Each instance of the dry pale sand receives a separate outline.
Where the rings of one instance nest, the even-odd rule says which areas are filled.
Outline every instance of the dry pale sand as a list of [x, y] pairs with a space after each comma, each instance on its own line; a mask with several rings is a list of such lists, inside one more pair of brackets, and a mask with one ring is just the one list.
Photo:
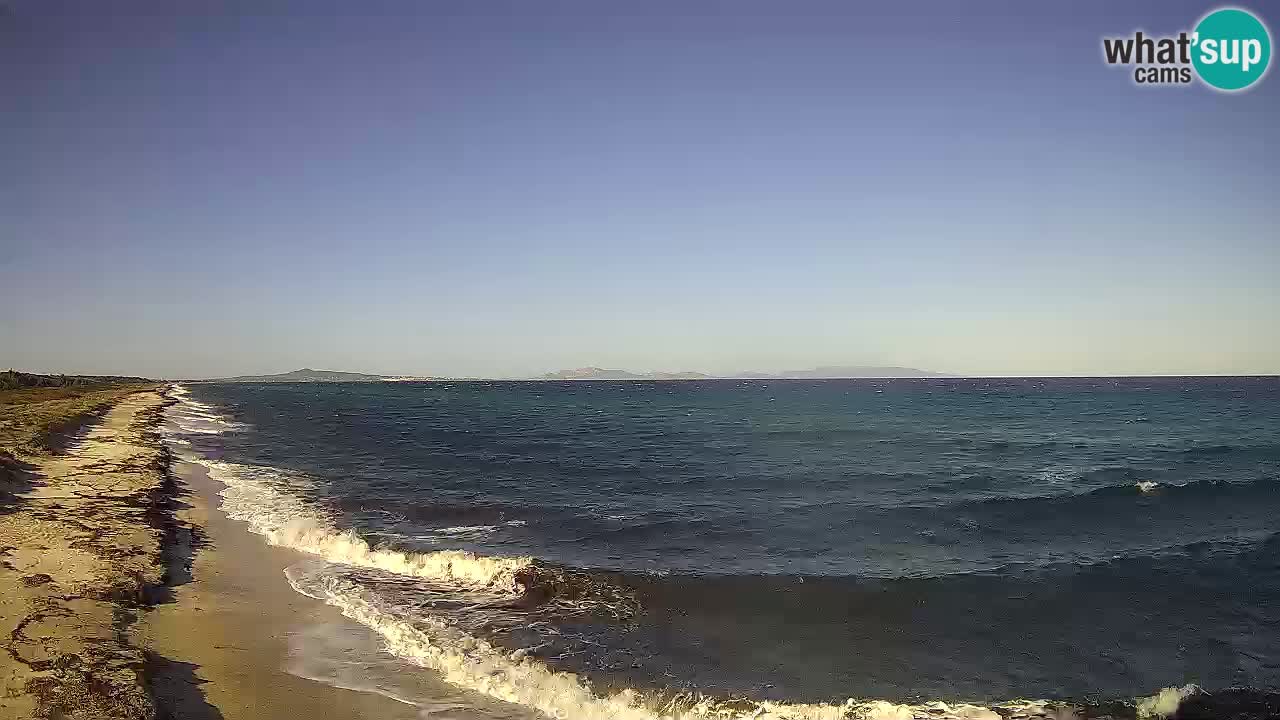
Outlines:
[[0, 508], [0, 718], [121, 718], [147, 720], [155, 713], [144, 683], [145, 655], [127, 639], [127, 627], [150, 601], [149, 591], [162, 585], [164, 571], [163, 547], [171, 528], [167, 488], [168, 456], [153, 431], [167, 398], [155, 390], [128, 394], [59, 452], [21, 457], [20, 486]]
[[357, 633], [369, 632], [342, 617], [337, 610], [291, 590], [282, 569], [304, 558], [295, 551], [271, 546], [217, 510], [219, 486], [207, 477], [199, 464], [177, 463], [178, 482], [187, 489], [178, 517], [193, 530], [194, 559], [189, 576], [175, 580], [173, 602], [160, 605], [146, 613], [133, 628], [133, 639], [153, 654], [149, 673], [158, 705], [174, 717], [195, 720], [264, 720], [280, 718], [312, 718], [397, 720], [420, 717], [420, 708], [374, 693], [340, 688], [287, 673], [292, 638], [318, 627], [343, 627]]

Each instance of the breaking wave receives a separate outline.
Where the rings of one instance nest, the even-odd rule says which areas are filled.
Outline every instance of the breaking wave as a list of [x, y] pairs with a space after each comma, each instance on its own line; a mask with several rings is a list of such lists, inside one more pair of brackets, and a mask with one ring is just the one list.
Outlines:
[[[206, 467], [212, 477], [223, 484], [221, 509], [231, 518], [246, 522], [252, 531], [265, 537], [271, 544], [290, 548], [318, 556], [328, 561], [357, 567], [375, 569], [399, 575], [457, 584], [469, 588], [521, 594], [525, 588], [516, 575], [532, 566], [532, 557], [486, 557], [463, 551], [448, 550], [426, 553], [414, 553], [372, 546], [353, 530], [339, 530], [313, 505], [278, 487], [306, 484], [307, 480], [271, 467], [246, 465], [193, 457], [194, 461]], [[176, 384], [170, 392], [180, 403], [168, 417], [182, 433], [211, 434], [245, 426], [225, 420], [212, 406], [191, 399], [186, 388]], [[191, 426], [191, 417], [207, 421], [213, 427]], [[180, 446], [184, 441], [170, 432], [169, 441]]]
[[1172, 500], [1200, 501], [1211, 498], [1247, 498], [1253, 496], [1270, 497], [1280, 485], [1276, 478], [1264, 477], [1246, 481], [1196, 480], [1181, 483], [1164, 483], [1148, 480], [1137, 480], [1120, 484], [1104, 485], [1080, 492], [1051, 495], [1017, 496], [995, 496], [955, 503], [949, 506], [962, 510], [978, 510], [990, 508], [1075, 507], [1084, 510], [1101, 501], [1126, 500], [1154, 496]]
[[508, 651], [466, 633], [442, 617], [410, 616], [383, 601], [374, 589], [348, 579], [325, 574], [308, 574], [291, 567], [287, 577], [295, 590], [339, 608], [344, 615], [373, 629], [385, 640], [389, 652], [435, 672], [449, 682], [501, 700], [532, 708], [553, 717], [577, 720], [657, 720], [661, 718], [724, 720], [744, 718], [763, 720], [910, 720], [921, 716], [943, 720], [1001, 720], [1005, 717], [1058, 718], [1060, 707], [1046, 701], [1013, 701], [989, 707], [971, 704], [934, 702], [911, 705], [878, 700], [850, 700], [837, 704], [796, 704], [765, 701], [729, 700], [680, 691], [641, 691], [626, 689], [608, 694], [595, 692], [590, 682], [570, 673], [556, 671], [529, 657], [522, 650]]
[[[187, 389], [181, 385], [173, 385], [169, 391], [171, 396], [178, 401], [178, 405], [172, 407], [167, 415], [168, 419], [180, 433], [199, 435], [217, 435], [228, 431], [246, 429], [244, 424], [228, 420], [211, 405], [194, 400]], [[170, 433], [169, 440], [177, 444], [191, 444], [175, 437]]]
[[[471, 632], [445, 614], [435, 614], [387, 601], [376, 585], [345, 572], [306, 571], [294, 565], [285, 574], [295, 591], [325, 602], [380, 635], [390, 652], [463, 688], [567, 720], [729, 720], [737, 718], [759, 720], [989, 720], [1081, 717], [1073, 705], [1045, 700], [1016, 700], [988, 705], [941, 702], [902, 703], [851, 698], [843, 702], [798, 703], [716, 697], [676, 688], [599, 690], [586, 677], [555, 669], [530, 655], [530, 648], [507, 649]], [[544, 563], [527, 556], [488, 556], [460, 550], [414, 552], [372, 545], [352, 529], [340, 529], [324, 511], [288, 489], [306, 486], [308, 479], [278, 469], [183, 455], [207, 468], [211, 477], [223, 484], [221, 510], [273, 544], [302, 551], [333, 565], [365, 569], [446, 586], [464, 597], [539, 603], [624, 617], [637, 610], [632, 597], [587, 573]], [[181, 446], [181, 433], [211, 434], [245, 427], [222, 418], [213, 407], [193, 400], [179, 385], [171, 391], [180, 404], [169, 414], [177, 429], [167, 440]], [[1196, 691], [1195, 687], [1169, 688], [1127, 706], [1138, 717], [1166, 717]], [[446, 536], [495, 531], [495, 525], [445, 527], [435, 531]], [[1105, 488], [1100, 494], [1120, 492]]]
[[353, 530], [338, 530], [316, 512], [312, 505], [295, 496], [253, 479], [255, 475], [279, 475], [275, 469], [209, 460], [202, 460], [213, 478], [224, 484], [222, 509], [229, 517], [246, 522], [252, 531], [265, 537], [269, 543], [305, 552], [335, 563], [378, 570], [398, 575], [457, 584], [470, 589], [495, 591], [521, 595], [526, 589], [520, 573], [533, 567], [533, 559], [528, 557], [492, 557], [456, 550], [416, 553], [372, 546]]

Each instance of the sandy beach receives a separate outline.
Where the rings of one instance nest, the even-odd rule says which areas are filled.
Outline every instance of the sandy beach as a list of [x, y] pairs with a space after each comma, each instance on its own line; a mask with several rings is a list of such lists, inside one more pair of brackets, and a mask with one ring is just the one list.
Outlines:
[[155, 713], [144, 681], [145, 651], [129, 642], [127, 629], [165, 581], [164, 537], [170, 532], [168, 456], [154, 430], [167, 399], [156, 390], [127, 394], [102, 414], [90, 416], [84, 429], [48, 453], [23, 454], [11, 465], [7, 484], [11, 487], [0, 518], [0, 619], [5, 655], [0, 673], [0, 712], [4, 717], [149, 718]]
[[177, 463], [175, 468], [184, 506], [177, 514], [182, 524], [195, 530], [191, 545], [195, 552], [190, 574], [175, 583], [172, 602], [161, 604], [146, 613], [135, 626], [131, 638], [150, 654], [149, 677], [157, 705], [177, 718], [207, 720], [216, 718], [254, 720], [285, 717], [317, 717], [394, 720], [419, 717], [418, 708], [376, 693], [343, 689], [288, 673], [295, 638], [317, 627], [368, 635], [368, 630], [343, 618], [337, 610], [291, 590], [282, 570], [303, 558], [293, 550], [271, 547], [217, 510], [217, 486], [197, 464]]
[[298, 594], [289, 587], [282, 570], [301, 558], [292, 551], [271, 547], [216, 510], [218, 486], [196, 464], [174, 463], [156, 431], [169, 398], [158, 388], [113, 396], [100, 411], [74, 418], [76, 429], [47, 451], [5, 457], [5, 503], [0, 508], [0, 642], [0, 718], [37, 718], [151, 720], [155, 718], [260, 719], [295, 716], [397, 719], [419, 717], [420, 708], [374, 692], [356, 691], [301, 677], [306, 665], [290, 654], [300, 636], [322, 631], [370, 643], [369, 632], [318, 601]]

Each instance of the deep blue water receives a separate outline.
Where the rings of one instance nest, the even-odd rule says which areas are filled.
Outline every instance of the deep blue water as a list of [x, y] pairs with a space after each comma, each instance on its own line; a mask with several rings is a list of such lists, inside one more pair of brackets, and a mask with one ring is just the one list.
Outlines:
[[538, 610], [539, 597], [477, 625], [477, 632], [605, 684], [663, 686], [786, 700], [837, 700], [849, 696], [894, 698], [1131, 697], [1174, 685], [1280, 687], [1280, 385], [1276, 378], [956, 379], [843, 381], [286, 384], [191, 384], [192, 395], [243, 425], [240, 432], [192, 437], [197, 450], [236, 463], [281, 469], [309, 479], [289, 489], [372, 542], [420, 552], [464, 548], [487, 556], [531, 555], [551, 569], [544, 594], [626, 597], [626, 612], [564, 615]]

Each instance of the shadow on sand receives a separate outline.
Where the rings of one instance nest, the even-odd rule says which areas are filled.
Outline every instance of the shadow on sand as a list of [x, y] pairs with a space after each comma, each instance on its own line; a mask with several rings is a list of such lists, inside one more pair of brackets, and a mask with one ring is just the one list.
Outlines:
[[8, 514], [16, 511], [19, 507], [22, 500], [20, 495], [28, 491], [32, 488], [37, 477], [35, 466], [15, 458], [6, 452], [0, 450], [0, 515]]
[[[31, 490], [41, 477], [36, 466], [15, 457], [8, 451], [0, 449], [0, 515], [9, 514], [18, 510], [22, 502], [21, 495]], [[91, 429], [102, 420], [109, 408], [102, 408], [73, 418], [50, 430], [42, 441], [43, 448], [48, 452], [54, 454], [63, 454], [76, 443], [84, 438]]]
[[171, 660], [148, 650], [146, 654], [146, 673], [150, 690], [157, 704], [157, 720], [224, 720], [221, 712], [207, 701], [202, 687], [207, 681], [197, 675], [198, 665]]
[[148, 510], [148, 519], [151, 525], [162, 532], [160, 560], [165, 569], [161, 584], [148, 589], [147, 600], [151, 605], [172, 603], [176, 600], [174, 590], [193, 581], [192, 569], [196, 553], [213, 545], [198, 525], [182, 520], [182, 512], [192, 507], [184, 498], [191, 493], [185, 484], [179, 482], [173, 470], [172, 456], [166, 448], [159, 470], [164, 473], [164, 481], [151, 493], [151, 504]]
[[[164, 474], [163, 482], [151, 493], [148, 521], [162, 532], [160, 560], [165, 569], [161, 584], [147, 589], [147, 602], [152, 605], [177, 602], [175, 589], [193, 581], [193, 563], [199, 551], [212, 545], [198, 526], [183, 520], [181, 512], [192, 506], [183, 500], [189, 493], [188, 488], [177, 480], [172, 468], [172, 458], [167, 449], [159, 468]], [[170, 659], [150, 650], [145, 650], [146, 661], [145, 672], [149, 689], [156, 703], [157, 720], [223, 720], [222, 712], [208, 702], [202, 687], [208, 681], [198, 676], [199, 665]]]

